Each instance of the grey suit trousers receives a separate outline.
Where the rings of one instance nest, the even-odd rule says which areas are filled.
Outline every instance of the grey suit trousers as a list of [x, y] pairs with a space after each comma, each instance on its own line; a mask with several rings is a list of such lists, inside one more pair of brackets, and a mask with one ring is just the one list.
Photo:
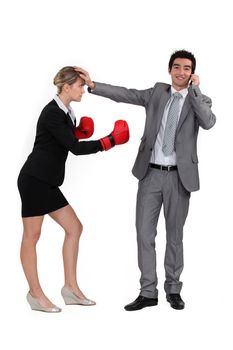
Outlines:
[[139, 181], [139, 185], [137, 197], [136, 220], [138, 251], [138, 262], [141, 273], [140, 283], [141, 287], [140, 295], [151, 298], [156, 298], [158, 295], [157, 284], [156, 261], [155, 239], [157, 232], [157, 224], [162, 205], [163, 205], [166, 227], [166, 248], [164, 265], [166, 278], [164, 286], [166, 293], [180, 293], [183, 284], [179, 280], [183, 268], [183, 227], [188, 213], [190, 193], [183, 186], [179, 178], [177, 170], [170, 171], [148, 168], [147, 174], [143, 180]]

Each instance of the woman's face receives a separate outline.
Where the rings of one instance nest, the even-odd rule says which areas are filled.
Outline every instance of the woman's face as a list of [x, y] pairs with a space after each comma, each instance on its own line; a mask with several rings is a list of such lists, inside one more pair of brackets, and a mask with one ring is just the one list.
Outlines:
[[73, 101], [80, 102], [85, 91], [84, 90], [85, 83], [83, 79], [79, 78], [78, 78], [75, 83], [71, 84], [73, 85], [68, 85], [68, 91], [67, 91], [69, 95], [70, 101]]

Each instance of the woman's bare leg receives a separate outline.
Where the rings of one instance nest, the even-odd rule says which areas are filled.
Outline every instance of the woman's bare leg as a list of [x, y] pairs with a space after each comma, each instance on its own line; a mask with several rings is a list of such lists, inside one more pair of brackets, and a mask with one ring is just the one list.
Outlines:
[[86, 298], [84, 294], [81, 291], [78, 285], [76, 272], [77, 266], [78, 251], [79, 247], [79, 242], [83, 227], [81, 223], [73, 209], [70, 205], [68, 205], [60, 209], [49, 214], [59, 225], [61, 225], [65, 232], [65, 235], [63, 247], [63, 256], [64, 270], [65, 286], [72, 291], [80, 298]]
[[45, 295], [41, 287], [38, 276], [37, 265], [37, 260], [36, 245], [40, 237], [41, 233], [41, 229], [44, 217], [45, 216], [37, 216], [35, 217], [29, 217], [23, 218], [23, 225], [24, 229], [22, 241], [20, 254], [22, 265], [27, 281], [28, 281], [30, 294], [37, 299], [41, 306], [46, 307], [51, 307], [54, 305]]

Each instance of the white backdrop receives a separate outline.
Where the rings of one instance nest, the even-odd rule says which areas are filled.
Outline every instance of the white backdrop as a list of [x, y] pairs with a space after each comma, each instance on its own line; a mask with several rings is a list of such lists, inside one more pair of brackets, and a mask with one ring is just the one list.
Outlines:
[[[0, 236], [1, 298], [0, 318], [3, 325], [0, 341], [5, 343], [4, 349], [20, 348], [33, 349], [64, 347], [86, 349], [139, 349], [146, 348], [190, 350], [209, 348], [231, 349], [230, 326], [229, 318], [232, 314], [232, 203], [232, 119], [230, 104], [232, 97], [232, 20], [229, 1], [225, 0], [215, 3], [211, 1], [149, 1], [127, 0], [49, 1], [9, 0], [0, 6], [1, 64], [1, 134], [0, 138], [1, 162], [1, 232]], [[66, 168], [66, 179], [61, 189], [79, 216], [84, 226], [84, 231], [81, 239], [78, 272], [80, 286], [87, 296], [97, 301], [97, 306], [89, 308], [64, 306], [60, 293], [63, 282], [62, 258], [61, 253], [63, 231], [46, 216], [42, 236], [38, 246], [39, 270], [42, 285], [50, 298], [64, 310], [61, 314], [54, 315], [32, 312], [26, 302], [27, 284], [20, 265], [19, 253], [22, 231], [20, 212], [20, 202], [16, 182], [19, 170], [32, 148], [37, 119], [41, 110], [53, 97], [56, 91], [52, 83], [53, 77], [60, 68], [66, 65], [78, 65], [89, 71], [93, 80], [142, 89], [153, 86], [156, 81], [171, 82], [167, 70], [169, 57], [174, 50], [183, 48], [192, 51], [197, 59], [196, 73], [200, 75], [202, 91], [213, 99], [213, 110], [217, 117], [216, 126], [209, 131], [199, 130], [199, 153], [201, 184], [201, 191], [192, 194], [189, 215], [186, 223], [184, 236], [185, 254], [185, 267], [182, 277], [184, 284], [182, 295], [187, 307], [183, 312], [172, 310], [166, 301], [163, 289], [164, 275], [163, 262], [165, 242], [164, 220], [161, 215], [156, 243], [158, 252], [159, 306], [132, 313], [124, 311], [123, 306], [137, 298], [139, 291], [139, 271], [137, 267], [136, 236], [134, 224], [137, 181], [131, 173], [144, 125], [145, 113], [143, 108], [124, 104], [118, 104], [103, 98], [85, 94], [81, 103], [72, 104], [78, 118], [86, 114], [95, 120], [95, 133], [92, 140], [109, 134], [116, 119], [126, 119], [130, 127], [131, 137], [129, 142], [112, 150], [94, 155], [76, 157], [70, 154]]]

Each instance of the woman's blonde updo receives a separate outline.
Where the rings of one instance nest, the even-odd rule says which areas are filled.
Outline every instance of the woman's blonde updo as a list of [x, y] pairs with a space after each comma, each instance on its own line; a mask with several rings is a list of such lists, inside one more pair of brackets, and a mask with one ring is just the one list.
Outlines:
[[58, 90], [58, 94], [60, 94], [65, 83], [71, 85], [76, 82], [76, 80], [80, 77], [79, 73], [75, 70], [75, 67], [70, 66], [66, 66], [59, 70], [59, 71], [54, 78], [53, 82], [56, 87], [57, 85]]

